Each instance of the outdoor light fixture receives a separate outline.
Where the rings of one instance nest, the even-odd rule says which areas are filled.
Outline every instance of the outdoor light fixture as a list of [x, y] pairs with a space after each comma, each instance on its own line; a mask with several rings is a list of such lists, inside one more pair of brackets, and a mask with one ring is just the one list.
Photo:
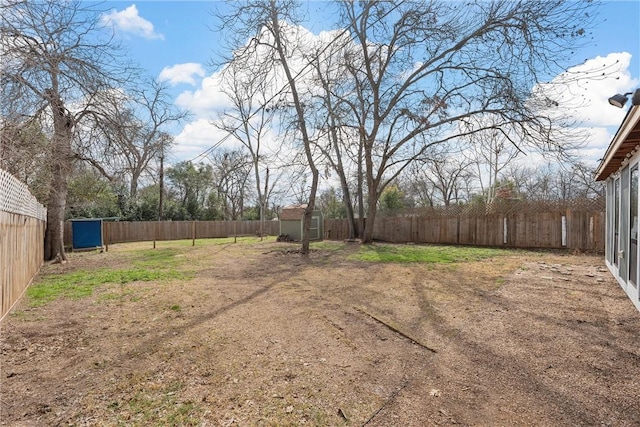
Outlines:
[[623, 95], [617, 94], [609, 98], [608, 100], [610, 104], [619, 108], [623, 108], [628, 100], [628, 96], [633, 94], [632, 99], [632, 105], [640, 105], [640, 89], [636, 89], [635, 92], [628, 92]]

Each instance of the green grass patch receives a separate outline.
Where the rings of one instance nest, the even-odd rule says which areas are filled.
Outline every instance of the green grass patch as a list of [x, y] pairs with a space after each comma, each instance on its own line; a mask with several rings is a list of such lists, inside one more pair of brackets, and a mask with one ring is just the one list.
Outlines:
[[107, 407], [118, 414], [119, 424], [124, 425], [142, 426], [151, 425], [176, 426], [195, 426], [200, 425], [200, 416], [202, 409], [190, 400], [182, 401], [177, 397], [182, 388], [182, 384], [170, 384], [166, 388], [155, 393], [138, 391], [125, 403], [112, 402]]
[[[109, 283], [122, 285], [138, 281], [153, 281], [177, 279], [188, 279], [194, 276], [192, 272], [181, 270], [181, 266], [187, 263], [185, 256], [177, 248], [166, 248], [162, 249], [148, 250], [131, 253], [131, 266], [126, 268], [99, 268], [92, 270], [80, 270], [62, 274], [50, 274], [41, 276], [27, 291], [28, 302], [32, 307], [40, 306], [61, 297], [79, 299], [92, 295], [95, 288], [101, 285]], [[119, 297], [114, 294], [103, 295], [102, 300], [115, 299]]]
[[506, 251], [499, 249], [470, 247], [454, 246], [430, 245], [401, 245], [379, 244], [373, 244], [369, 245], [362, 245], [357, 253], [350, 255], [348, 259], [370, 262], [397, 263], [452, 263], [476, 261], [497, 256], [504, 255]]
[[147, 281], [177, 279], [184, 279], [188, 277], [187, 273], [179, 271], [172, 271], [168, 270], [162, 271], [141, 268], [125, 269], [115, 269], [102, 268], [94, 270], [83, 270], [62, 274], [52, 274], [43, 276], [26, 291], [31, 307], [43, 305], [58, 298], [63, 297], [78, 299], [92, 295], [96, 287], [108, 283], [125, 284], [137, 281]]

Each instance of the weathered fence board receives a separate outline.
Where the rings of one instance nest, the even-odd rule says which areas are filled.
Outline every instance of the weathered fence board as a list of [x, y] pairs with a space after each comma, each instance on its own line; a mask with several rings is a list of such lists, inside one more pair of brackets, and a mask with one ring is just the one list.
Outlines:
[[[356, 224], [356, 236], [351, 236], [349, 232], [349, 225], [347, 219], [324, 219], [324, 238], [330, 240], [344, 240], [356, 237], [362, 233], [357, 231], [357, 229], [361, 225]], [[361, 227], [364, 228], [364, 221]]]
[[44, 221], [21, 215], [0, 211], [0, 242], [1, 308], [0, 319], [6, 314], [22, 294], [42, 264], [44, 257], [43, 246], [45, 225]]
[[332, 240], [344, 240], [349, 238], [349, 228], [348, 221], [343, 219], [325, 219], [324, 222], [325, 239]]
[[[103, 226], [104, 243], [108, 245], [118, 243], [159, 240], [170, 240], [216, 238], [235, 236], [258, 235], [260, 228], [260, 221], [146, 221], [132, 222], [120, 221], [112, 222], [104, 221]], [[264, 233], [270, 235], [277, 235], [279, 231], [279, 223], [275, 221], [265, 221]], [[65, 246], [71, 246], [72, 238], [72, 230], [71, 225], [68, 221], [65, 225]]]
[[[413, 242], [417, 243], [456, 244], [486, 246], [501, 246], [519, 248], [568, 248], [587, 251], [604, 251], [605, 216], [603, 211], [567, 211], [565, 212], [523, 212], [503, 214], [440, 216], [414, 216], [382, 217], [376, 218], [373, 233], [374, 240], [398, 243]], [[326, 238], [340, 240], [348, 232], [346, 220], [334, 220], [325, 221], [325, 229], [330, 230]]]
[[[565, 212], [522, 212], [503, 214], [440, 216], [417, 216], [379, 217], [375, 220], [373, 236], [375, 240], [397, 243], [413, 242], [417, 243], [454, 244], [485, 246], [499, 246], [519, 248], [568, 248], [586, 251], [604, 251], [605, 216], [603, 211], [567, 211]], [[260, 221], [175, 221], [151, 222], [104, 222], [105, 229], [104, 238], [106, 244], [140, 241], [189, 239], [194, 238], [217, 238], [233, 236], [256, 235], [259, 231]], [[344, 240], [350, 237], [347, 219], [325, 219], [324, 224], [325, 240]], [[279, 233], [278, 221], [266, 221], [264, 234], [275, 235]], [[65, 225], [65, 243], [70, 244], [72, 238], [70, 224]], [[566, 222], [563, 232], [563, 216]]]
[[24, 292], [44, 261], [44, 236], [46, 224], [46, 209], [31, 195], [26, 186], [4, 170], [0, 170], [0, 321], [6, 315]]

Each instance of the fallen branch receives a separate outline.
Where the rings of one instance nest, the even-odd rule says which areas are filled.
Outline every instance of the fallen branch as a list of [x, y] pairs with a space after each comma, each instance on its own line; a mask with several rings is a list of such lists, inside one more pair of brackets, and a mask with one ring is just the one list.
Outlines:
[[400, 392], [405, 388], [406, 388], [409, 382], [406, 378], [400, 387], [395, 390], [383, 404], [383, 405], [374, 412], [362, 425], [363, 427], [370, 423], [388, 404], [393, 401]]
[[418, 341], [387, 322], [359, 307], [354, 307], [355, 310], [360, 312], [368, 316], [379, 323], [385, 326], [394, 332], [407, 339], [413, 343], [433, 353], [437, 353], [437, 350], [434, 349]]

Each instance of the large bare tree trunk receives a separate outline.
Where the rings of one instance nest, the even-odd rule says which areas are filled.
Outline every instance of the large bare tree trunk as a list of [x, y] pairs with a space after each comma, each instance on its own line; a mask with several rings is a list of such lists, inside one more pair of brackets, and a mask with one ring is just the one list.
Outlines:
[[[339, 176], [343, 197], [343, 202], [345, 206], [348, 223], [349, 233], [349, 239], [354, 239], [356, 236], [356, 228], [353, 204], [348, 183], [346, 178], [346, 174], [342, 159], [343, 156], [340, 149], [340, 139], [337, 132], [337, 124], [335, 118], [335, 113], [330, 102], [326, 102], [329, 111], [330, 121], [330, 133], [334, 149], [336, 155], [335, 168]], [[329, 91], [327, 91], [327, 98], [328, 96]]]
[[346, 214], [348, 222], [349, 235], [349, 239], [356, 239], [356, 232], [357, 226], [354, 213], [353, 206], [350, 193], [348, 189], [348, 185], [345, 183], [343, 183], [343, 202], [345, 206], [346, 210]]
[[[260, 238], [262, 242], [265, 232], [265, 221], [266, 212], [268, 201], [268, 195], [269, 173], [269, 169], [267, 166], [266, 171], [265, 179], [264, 194], [259, 194], [260, 206]], [[259, 179], [259, 174], [257, 174], [257, 175]]]
[[63, 238], [64, 230], [64, 215], [66, 204], [67, 186], [65, 181], [59, 187], [52, 191], [48, 201], [47, 214], [47, 226], [45, 236], [45, 260], [52, 260], [59, 256], [61, 260], [66, 260], [66, 256], [64, 250], [64, 242]]
[[375, 218], [377, 210], [378, 195], [377, 191], [380, 185], [380, 180], [375, 178], [374, 177], [374, 167], [372, 159], [371, 147], [371, 143], [366, 142], [363, 147], [365, 156], [366, 174], [368, 192], [367, 199], [367, 217], [364, 225], [364, 229], [362, 239], [362, 243], [373, 243], [373, 230]]
[[52, 260], [58, 257], [62, 260], [66, 260], [64, 248], [64, 222], [68, 184], [68, 180], [73, 160], [71, 146], [73, 131], [74, 120], [70, 112], [66, 110], [61, 99], [55, 89], [47, 92], [53, 115], [54, 127], [52, 159], [52, 176], [47, 207], [47, 228], [45, 234], [45, 260]]
[[373, 231], [376, 213], [377, 211], [376, 206], [377, 202], [377, 198], [374, 193], [370, 192], [368, 196], [368, 200], [367, 213], [362, 239], [362, 243], [373, 243]]
[[[358, 154], [357, 183], [358, 212], [357, 235], [360, 239], [364, 235], [365, 219], [364, 201], [363, 170], [363, 151], [364, 147], [363, 138], [361, 134], [359, 143]], [[362, 129], [360, 133], [364, 132]]]

